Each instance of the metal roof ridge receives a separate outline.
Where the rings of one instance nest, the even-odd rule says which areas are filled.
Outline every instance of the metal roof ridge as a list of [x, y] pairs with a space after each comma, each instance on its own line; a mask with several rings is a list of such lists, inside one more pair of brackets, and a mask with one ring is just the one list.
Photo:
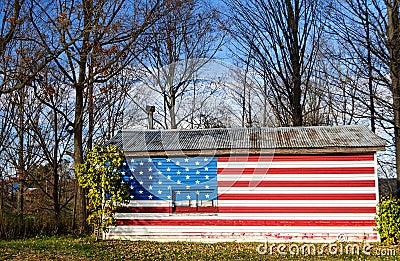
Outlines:
[[277, 130], [300, 129], [314, 129], [327, 128], [325, 129], [334, 128], [367, 128], [369, 129], [367, 124], [355, 124], [351, 125], [328, 125], [306, 126], [290, 126], [268, 127], [242, 127], [220, 128], [213, 128], [191, 129], [123, 129], [119, 131], [124, 132], [176, 132], [201, 131], [226, 130], [224, 131], [233, 130]]

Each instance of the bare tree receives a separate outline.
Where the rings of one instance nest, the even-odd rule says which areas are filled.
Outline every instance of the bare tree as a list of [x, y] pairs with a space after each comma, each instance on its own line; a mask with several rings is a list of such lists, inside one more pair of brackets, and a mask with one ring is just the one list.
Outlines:
[[63, 194], [61, 181], [66, 179], [62, 179], [62, 168], [67, 156], [67, 152], [71, 150], [72, 146], [72, 133], [68, 128], [73, 113], [69, 109], [72, 105], [72, 91], [68, 88], [64, 88], [63, 84], [54, 79], [49, 70], [44, 70], [40, 75], [40, 80], [34, 83], [35, 96], [38, 103], [37, 107], [39, 120], [37, 121], [28, 116], [28, 120], [30, 121], [33, 138], [37, 143], [40, 148], [41, 154], [44, 161], [42, 165], [45, 169], [40, 173], [41, 168], [38, 168], [39, 171], [32, 173], [31, 178], [33, 184], [40, 189], [46, 202], [49, 202], [48, 206], [41, 206], [46, 210], [51, 210], [52, 219], [56, 232], [62, 232], [64, 229], [64, 225], [61, 221], [61, 212], [72, 199], [67, 193]]
[[161, 95], [163, 100], [161, 111], [163, 112], [164, 118], [160, 125], [164, 128], [170, 128], [174, 129], [178, 127], [179, 121], [176, 114], [179, 106], [178, 102], [187, 92], [192, 92], [194, 97], [196, 93], [194, 80], [198, 71], [207, 64], [210, 59], [214, 57], [219, 48], [223, 42], [223, 36], [218, 35], [218, 20], [217, 11], [200, 0], [190, 0], [186, 1], [171, 1], [171, 11], [151, 27], [151, 35], [149, 35], [150, 46], [141, 57], [140, 62], [144, 69], [143, 80], [148, 86]]
[[[75, 165], [83, 162], [85, 119], [89, 116], [89, 141], [92, 142], [93, 133], [93, 88], [95, 83], [103, 83], [107, 81], [123, 68], [123, 61], [130, 61], [135, 55], [127, 55], [136, 53], [128, 51], [135, 47], [142, 34], [158, 19], [167, 6], [161, 1], [123, 1], [97, 1], [85, 0], [77, 1], [67, 1], [43, 2], [31, 1], [31, 20], [35, 29], [36, 37], [45, 50], [51, 51], [54, 45], [61, 47], [64, 51], [62, 56], [58, 56], [52, 62], [57, 68], [58, 81], [75, 90], [75, 98], [73, 127], [74, 157]], [[78, 186], [78, 198], [77, 202], [78, 212], [78, 226], [81, 231], [86, 231], [86, 203], [85, 194], [82, 188]], [[100, 56], [107, 54], [105, 58]]]
[[[349, 73], [347, 78], [349, 82], [357, 82], [351, 88], [347, 88], [344, 94], [353, 96], [360, 108], [367, 108], [363, 111], [359, 109], [355, 111], [355, 115], [360, 118], [369, 116], [372, 130], [378, 130], [387, 137], [393, 136], [394, 153], [396, 157], [397, 179], [400, 180], [400, 134], [399, 130], [400, 116], [400, 102], [399, 98], [400, 90], [399, 80], [400, 74], [400, 48], [398, 44], [400, 40], [399, 1], [373, 0], [347, 0], [328, 4], [328, 21], [331, 21], [328, 27], [337, 43], [344, 51], [340, 56], [332, 56], [341, 62], [341, 66], [332, 71], [344, 75], [340, 72], [346, 69]], [[356, 93], [352, 93], [348, 90], [356, 90]]]
[[290, 125], [299, 126], [304, 124], [303, 116], [309, 91], [310, 81], [313, 75], [315, 56], [318, 52], [321, 32], [319, 17], [318, 2], [306, 0], [290, 0], [284, 1], [270, 0], [264, 1], [258, 0], [234, 1], [225, 1], [232, 19], [232, 26], [230, 30], [235, 40], [237, 59], [245, 61], [249, 55], [253, 61], [253, 70], [257, 71], [260, 77], [264, 77], [267, 95], [271, 100], [270, 104], [276, 113], [276, 117], [281, 125]]

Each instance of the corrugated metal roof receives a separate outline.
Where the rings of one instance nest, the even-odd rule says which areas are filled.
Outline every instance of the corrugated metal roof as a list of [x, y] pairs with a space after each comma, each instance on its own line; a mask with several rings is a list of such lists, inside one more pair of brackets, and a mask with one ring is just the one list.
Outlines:
[[188, 130], [123, 130], [110, 140], [108, 144], [115, 144], [122, 148], [126, 152], [159, 151], [174, 151], [226, 149], [292, 149], [342, 147], [347, 148], [382, 147], [386, 145], [385, 141], [369, 130], [368, 126], [364, 125], [345, 125], [341, 126], [323, 126], [301, 127], [259, 128], [206, 129]]

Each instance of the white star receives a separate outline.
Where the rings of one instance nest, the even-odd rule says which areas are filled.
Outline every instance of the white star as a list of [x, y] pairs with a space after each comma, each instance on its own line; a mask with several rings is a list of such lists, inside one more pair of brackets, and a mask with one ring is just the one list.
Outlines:
[[181, 194], [181, 191], [177, 191], [176, 194], [179, 194], [177, 195]]
[[171, 199], [171, 196], [169, 195], [166, 197], [169, 199]]
[[152, 162], [152, 159], [150, 158], [149, 157], [148, 162]]
[[162, 175], [162, 172], [160, 171], [157, 172], [159, 173], [157, 174]]
[[130, 195], [130, 198], [133, 199], [135, 197], [132, 195]]
[[132, 171], [130, 172], [135, 172], [135, 169], [133, 168], [129, 169]]
[[144, 192], [141, 190], [138, 192], [141, 194]]
[[190, 189], [190, 186], [188, 185], [187, 184], [186, 189]]
[[175, 173], [178, 175], [182, 174], [181, 173], [179, 170]]
[[198, 184], [201, 182], [198, 180], [196, 180], [195, 183]]
[[205, 179], [209, 179], [209, 176], [207, 175], [205, 175]]
[[207, 185], [205, 185], [205, 189], [209, 189], [209, 186]]
[[153, 178], [150, 174], [149, 179], [150, 180], [154, 179]]
[[196, 191], [196, 194], [199, 195], [201, 193], [198, 191]]
[[160, 161], [156, 164], [161, 165], [162, 165], [162, 162]]
[[190, 179], [190, 176], [188, 175], [186, 175], [186, 179]]
[[196, 161], [195, 164], [198, 165], [199, 165], [199, 161]]
[[121, 183], [124, 184], [125, 183], [124, 180], [121, 180]]
[[134, 178], [134, 176], [130, 176], [130, 179], [133, 180]]
[[139, 182], [142, 186], [144, 182], [141, 180]]
[[167, 177], [168, 180], [171, 180], [171, 176], [169, 174]]
[[210, 197], [208, 193], [207, 195], [206, 193], [205, 198], [209, 198]]
[[203, 168], [206, 170], [204, 171], [208, 171], [208, 167]]
[[158, 190], [158, 194], [162, 194], [162, 191], [160, 190]]
[[172, 160], [169, 158], [167, 158], [166, 161], [169, 162]]
[[208, 157], [207, 159], [205, 156], [204, 161], [208, 161]]
[[170, 184], [167, 188], [169, 191], [171, 188]]
[[123, 171], [122, 170], [121, 174], [124, 175], [127, 173]]
[[181, 184], [181, 181], [179, 180], [178, 179], [177, 184]]
[[151, 167], [147, 169], [149, 170], [147, 171], [152, 172], [153, 169]]
[[125, 162], [123, 162], [123, 165], [126, 166], [128, 164]]
[[187, 167], [186, 166], [185, 171], [189, 171], [189, 168]]
[[201, 173], [200, 172], [198, 169], [196, 172], [197, 175]]
[[142, 161], [138, 164], [143, 165], [144, 165], [144, 163]]
[[149, 185], [149, 190], [152, 190], [153, 189], [152, 185]]
[[140, 171], [139, 174], [142, 175], [143, 175], [143, 171]]
[[160, 181], [159, 179], [158, 184], [160, 184], [161, 186], [162, 182], [161, 179]]
[[180, 165], [180, 162], [178, 161], [175, 162], [176, 165]]
[[189, 195], [186, 196], [187, 199], [191, 199], [191, 196]]
[[133, 184], [132, 186], [131, 184], [130, 189], [132, 189], [133, 191], [134, 187]]
[[149, 195], [148, 198], [151, 199], [154, 197], [151, 195]]
[[170, 170], [169, 166], [167, 169], [168, 173]]
[[185, 158], [184, 161], [187, 162], [189, 161], [189, 158]]
[[133, 158], [130, 160], [132, 164], [133, 162], [134, 164], [135, 160]]

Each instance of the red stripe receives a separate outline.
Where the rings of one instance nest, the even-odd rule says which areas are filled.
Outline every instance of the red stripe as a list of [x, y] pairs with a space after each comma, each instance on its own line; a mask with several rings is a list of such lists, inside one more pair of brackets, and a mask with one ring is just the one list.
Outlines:
[[222, 194], [218, 195], [218, 200], [375, 200], [376, 198], [375, 193], [369, 194]]
[[297, 156], [290, 155], [268, 156], [240, 156], [222, 157], [218, 157], [218, 162], [276, 162], [280, 162], [303, 161], [370, 161], [374, 160], [374, 154], [359, 154], [361, 155], [335, 156], [334, 155], [320, 156], [305, 155]]
[[[287, 213], [311, 213], [313, 214], [322, 213], [376, 213], [376, 207], [238, 207], [218, 206], [218, 212], [223, 213]], [[119, 213], [172, 213], [172, 208], [168, 207], [126, 207], [117, 212]]]
[[118, 219], [116, 221], [118, 226], [346, 226], [350, 227], [367, 226], [375, 226], [375, 221], [371, 220], [227, 220], [217, 219], [219, 220], [207, 219], [198, 220], [188, 219], [181, 220], [167, 219]]
[[376, 213], [376, 207], [236, 207], [221, 206], [217, 209], [221, 213], [314, 213], [312, 214], [321, 213]]
[[172, 213], [217, 213], [218, 211], [218, 207], [176, 207], [172, 209]]
[[222, 175], [227, 174], [374, 174], [374, 167], [337, 167], [335, 168], [218, 168], [217, 173]]
[[333, 181], [325, 181], [321, 180], [317, 181], [297, 181], [292, 181], [235, 181], [218, 181], [218, 186], [221, 187], [375, 187], [375, 180], [361, 180], [341, 181], [337, 180]]

